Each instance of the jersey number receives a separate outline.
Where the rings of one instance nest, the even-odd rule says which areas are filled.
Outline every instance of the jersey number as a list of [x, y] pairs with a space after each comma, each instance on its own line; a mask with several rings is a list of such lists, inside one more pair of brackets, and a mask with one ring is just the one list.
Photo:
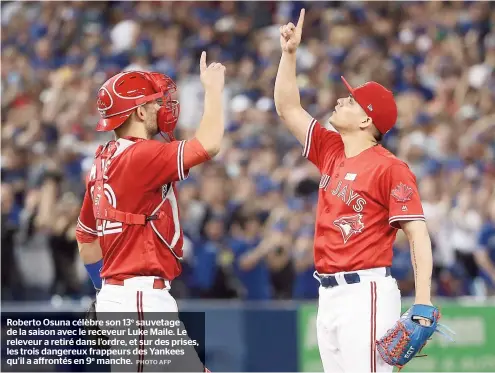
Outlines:
[[[97, 231], [98, 236], [103, 236], [105, 235], [121, 233], [122, 232], [123, 224], [120, 222], [116, 222], [105, 220], [97, 219], [96, 225]], [[109, 184], [104, 184], [104, 193], [106, 198], [113, 208], [117, 209], [117, 201], [116, 196], [112, 188]], [[91, 195], [94, 200], [94, 185], [91, 188]]]

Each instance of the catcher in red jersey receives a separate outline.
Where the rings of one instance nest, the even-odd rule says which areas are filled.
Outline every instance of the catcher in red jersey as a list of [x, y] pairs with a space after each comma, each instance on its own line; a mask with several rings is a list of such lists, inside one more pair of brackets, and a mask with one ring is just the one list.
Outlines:
[[[80, 254], [97, 291], [96, 312], [98, 319], [109, 317], [108, 312], [132, 312], [138, 320], [155, 317], [154, 312], [178, 313], [177, 304], [169, 292], [172, 282], [181, 272], [183, 236], [180, 220], [176, 182], [186, 179], [191, 168], [209, 160], [218, 153], [224, 133], [222, 95], [226, 67], [219, 63], [206, 64], [206, 53], [203, 51], [200, 62], [200, 77], [205, 90], [204, 115], [192, 140], [176, 141], [173, 134], [179, 115], [179, 103], [172, 98], [177, 87], [171, 78], [163, 74], [137, 71], [119, 73], [105, 82], [98, 92], [97, 104], [101, 119], [96, 127], [97, 131], [114, 131], [115, 139], [98, 148], [93, 165], [87, 179], [87, 187], [78, 222], [76, 233]], [[119, 366], [116, 370], [149, 370], [144, 362], [144, 356], [139, 356], [131, 366]], [[168, 137], [167, 143], [151, 139], [160, 132]], [[189, 363], [187, 371], [202, 371], [204, 366], [194, 365], [193, 369]]]
[[[429, 337], [422, 336], [415, 341], [412, 333], [403, 333], [403, 329], [435, 326], [438, 313], [431, 303], [432, 250], [414, 174], [406, 164], [397, 158], [379, 144], [380, 138], [393, 127], [397, 118], [397, 108], [392, 92], [374, 81], [353, 89], [342, 77], [350, 96], [339, 99], [329, 121], [337, 132], [327, 130], [302, 108], [296, 80], [296, 51], [301, 39], [304, 17], [303, 9], [297, 25], [290, 23], [280, 28], [282, 54], [275, 85], [274, 97], [277, 111], [282, 120], [303, 146], [303, 155], [318, 168], [321, 174], [314, 241], [315, 278], [320, 282], [317, 322], [317, 335], [321, 358], [325, 372], [361, 371], [366, 372], [391, 372], [394, 365], [399, 366], [416, 354]], [[409, 320], [397, 322], [401, 311], [401, 299], [397, 283], [390, 275], [393, 253], [392, 246], [399, 228], [404, 231], [409, 239], [416, 282], [415, 306]], [[409, 347], [416, 343], [399, 364], [393, 358], [395, 354], [401, 354], [404, 350], [395, 347], [403, 337], [402, 346]], [[390, 328], [388, 339], [381, 340]]]

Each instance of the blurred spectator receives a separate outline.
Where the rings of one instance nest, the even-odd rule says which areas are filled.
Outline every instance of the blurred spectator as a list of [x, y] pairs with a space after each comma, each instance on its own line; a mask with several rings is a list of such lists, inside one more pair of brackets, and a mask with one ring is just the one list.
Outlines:
[[478, 274], [478, 268], [474, 258], [474, 252], [477, 246], [477, 236], [482, 224], [480, 215], [473, 205], [474, 194], [471, 187], [467, 187], [459, 192], [456, 206], [452, 209], [450, 219], [450, 242], [455, 254], [456, 260], [465, 270], [470, 279], [474, 279]]
[[67, 295], [74, 296], [79, 294], [80, 288], [79, 280], [75, 273], [75, 267], [78, 250], [75, 235], [75, 229], [80, 208], [81, 200], [71, 192], [67, 191], [62, 194], [61, 189], [62, 176], [57, 172], [47, 173], [41, 187], [40, 192], [38, 210], [34, 223], [36, 228], [41, 231], [45, 232], [48, 238], [47, 242], [52, 254], [54, 273], [53, 283], [51, 293], [59, 295]]
[[237, 290], [238, 285], [232, 274], [232, 254], [228, 248], [224, 245], [225, 230], [223, 217], [219, 215], [209, 217], [204, 227], [204, 234], [200, 240], [194, 245], [194, 263], [192, 269], [190, 285], [192, 296], [202, 298], [233, 298], [237, 297]]
[[313, 243], [314, 227], [310, 226], [302, 228], [294, 244], [294, 250], [293, 257], [295, 272], [295, 278], [292, 293], [293, 299], [316, 299], [318, 295], [318, 291], [319, 283], [315, 281], [315, 279], [313, 275], [315, 270], [313, 252]]
[[242, 298], [249, 300], [270, 300], [273, 292], [271, 284], [269, 268], [265, 259], [270, 252], [275, 249], [274, 243], [271, 236], [266, 236], [262, 239], [262, 227], [260, 219], [256, 214], [250, 211], [244, 211], [238, 210], [233, 218], [232, 227], [232, 236], [227, 243], [234, 255], [234, 270], [243, 287]]
[[17, 214], [14, 199], [14, 195], [12, 187], [8, 184], [1, 184], [1, 210], [2, 254], [1, 258], [2, 286], [2, 300], [11, 298], [15, 289], [19, 289], [21, 282], [15, 255], [14, 237], [18, 224], [16, 217]]
[[[177, 137], [190, 138], [202, 114], [202, 91], [197, 68], [200, 52], [205, 49], [212, 60], [218, 59], [227, 66], [227, 85], [224, 93], [227, 133], [223, 148], [215, 161], [194, 170], [180, 186], [181, 217], [190, 247], [183, 274], [172, 287], [182, 297], [240, 297], [246, 299], [316, 298], [318, 287], [313, 277], [312, 236], [319, 177], [317, 169], [301, 157], [301, 147], [277, 118], [271, 98], [280, 55], [278, 26], [296, 18], [301, 5], [307, 9], [303, 42], [298, 53], [298, 76], [302, 105], [325, 124], [337, 98], [348, 95], [339, 78], [344, 74], [353, 86], [372, 79], [394, 90], [399, 108], [398, 125], [383, 138], [383, 145], [409, 164], [417, 178], [434, 249], [434, 292], [447, 296], [480, 293], [473, 285], [482, 276], [490, 288], [493, 218], [487, 208], [495, 199], [495, 10], [493, 2], [227, 2], [2, 2], [2, 62], [1, 87], [2, 141], [1, 167], [2, 187], [2, 296], [24, 294], [17, 289], [34, 285], [40, 298], [55, 294], [71, 296], [84, 292], [88, 285], [80, 283], [78, 259], [72, 233], [78, 202], [82, 197], [85, 178], [98, 145], [110, 139], [112, 135], [93, 131], [99, 115], [94, 105], [97, 90], [108, 77], [124, 69], [152, 70], [167, 74], [177, 81], [181, 112]], [[413, 281], [407, 242], [400, 235], [394, 249], [393, 271], [404, 294], [411, 294]], [[32, 274], [36, 257], [36, 275], [46, 275], [43, 281]]]
[[484, 224], [479, 234], [478, 241], [478, 248], [475, 254], [476, 261], [481, 270], [482, 277], [485, 281], [491, 295], [495, 295], [495, 200], [492, 200], [490, 206], [489, 215], [488, 219]]

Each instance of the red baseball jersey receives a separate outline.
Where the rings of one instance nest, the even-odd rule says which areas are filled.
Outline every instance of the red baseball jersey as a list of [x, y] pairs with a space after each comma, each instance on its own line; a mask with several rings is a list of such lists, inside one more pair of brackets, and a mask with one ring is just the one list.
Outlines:
[[346, 158], [341, 136], [337, 133], [326, 129], [313, 119], [308, 129], [302, 155], [318, 167], [322, 176], [320, 181], [314, 242], [314, 255], [316, 271], [325, 274], [391, 266], [393, 254], [392, 246], [395, 240], [400, 221], [425, 220], [415, 178], [408, 166], [380, 145], [374, 146], [353, 157]]
[[120, 139], [116, 142], [117, 150], [106, 164], [104, 190], [106, 196], [112, 207], [124, 212], [138, 214], [153, 215], [158, 209], [165, 212], [164, 219], [147, 223], [146, 225], [131, 225], [105, 220], [95, 219], [92, 198], [95, 181], [96, 169], [95, 164], [87, 178], [87, 188], [79, 218], [77, 230], [81, 233], [99, 238], [103, 256], [102, 278], [110, 278], [123, 279], [136, 276], [157, 276], [171, 281], [181, 273], [181, 265], [168, 246], [175, 240], [174, 252], [181, 252], [183, 240], [175, 182], [186, 178], [189, 170], [184, 168], [184, 151], [185, 141], [175, 141], [168, 144], [153, 140], [133, 139]]

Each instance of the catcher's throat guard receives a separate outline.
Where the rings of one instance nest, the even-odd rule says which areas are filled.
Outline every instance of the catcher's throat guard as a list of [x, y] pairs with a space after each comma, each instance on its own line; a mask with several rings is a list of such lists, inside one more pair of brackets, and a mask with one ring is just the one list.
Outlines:
[[[380, 340], [376, 341], [377, 349], [383, 360], [388, 364], [401, 369], [413, 358], [427, 355], [418, 355], [436, 331], [451, 341], [454, 339], [448, 334], [456, 334], [445, 326], [438, 323], [440, 316], [439, 310], [433, 306], [416, 304], [404, 313], [394, 326]], [[425, 319], [430, 320], [430, 326], [425, 326], [420, 324], [420, 319]]]
[[[173, 232], [169, 229], [169, 225], [174, 223], [170, 213], [166, 208], [167, 204], [165, 202], [167, 196], [165, 196], [159, 206], [156, 207], [151, 215], [130, 213], [121, 211], [111, 204], [107, 198], [106, 194], [105, 183], [107, 168], [110, 160], [117, 150], [118, 145], [116, 141], [112, 140], [104, 146], [100, 146], [96, 152], [95, 156], [94, 169], [95, 174], [93, 176], [95, 181], [92, 194], [93, 198], [93, 212], [96, 219], [99, 219], [102, 224], [106, 221], [116, 222], [120, 222], [124, 225], [139, 225], [144, 226], [150, 223], [154, 232], [155, 232], [161, 241], [163, 241], [177, 260], [181, 261], [183, 254], [181, 247], [176, 247], [180, 237], [180, 233], [177, 229]], [[137, 141], [147, 141], [143, 139], [137, 139]], [[170, 185], [168, 191], [173, 187]]]
[[148, 72], [132, 71], [118, 74], [108, 79], [98, 91], [97, 107], [101, 118], [96, 128], [97, 131], [110, 131], [114, 130], [123, 124], [136, 108], [147, 103], [154, 101], [158, 102], [161, 106], [157, 114], [157, 125], [160, 132], [167, 134], [172, 142], [174, 139], [173, 132], [176, 126], [180, 112], [180, 103], [176, 100], [172, 99], [172, 95], [176, 92], [177, 88], [173, 80], [166, 75], [154, 72]]

